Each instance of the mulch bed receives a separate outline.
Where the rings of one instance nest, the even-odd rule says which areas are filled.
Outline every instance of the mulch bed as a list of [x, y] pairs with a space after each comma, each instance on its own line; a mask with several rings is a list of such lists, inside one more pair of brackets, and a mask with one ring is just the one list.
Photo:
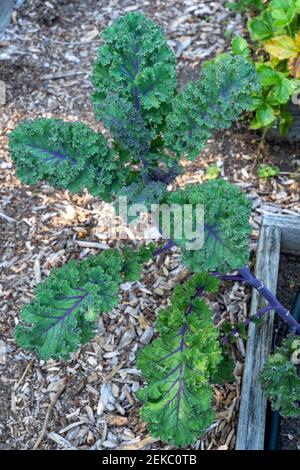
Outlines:
[[[49, 274], [50, 270], [74, 258], [82, 258], [118, 243], [102, 239], [111, 206], [85, 193], [80, 196], [71, 196], [68, 192], [54, 190], [45, 184], [27, 188], [17, 179], [7, 151], [7, 135], [20, 120], [41, 116], [85, 121], [96, 129], [102, 128], [94, 119], [89, 99], [91, 68], [100, 42], [99, 33], [120, 14], [138, 9], [163, 26], [178, 58], [178, 71], [181, 85], [189, 79], [197, 77], [201, 61], [229, 48], [231, 34], [243, 30], [243, 18], [225, 8], [225, 1], [214, 2], [193, 0], [179, 1], [105, 1], [27, 0], [14, 16], [14, 23], [0, 36], [0, 79], [6, 83], [6, 105], [0, 109], [0, 433], [0, 449], [33, 449], [42, 428], [50, 402], [56, 399], [40, 449], [125, 449], [165, 449], [172, 448], [150, 437], [138, 414], [139, 403], [134, 394], [143, 383], [135, 362], [137, 349], [150, 341], [155, 332], [155, 318], [157, 309], [169, 304], [173, 286], [185, 273], [176, 249], [148, 263], [140, 282], [122, 284], [119, 307], [99, 319], [97, 337], [73, 355], [70, 361], [40, 361], [32, 355], [18, 348], [12, 337], [13, 328], [18, 322], [20, 307], [34, 297], [34, 287]], [[233, 130], [217, 134], [195, 162], [186, 162], [186, 174], [177, 179], [177, 185], [204, 181], [206, 169], [210, 163], [217, 162], [221, 169], [221, 176], [240, 185], [253, 201], [251, 252], [255, 254], [263, 206], [267, 204], [267, 211], [300, 213], [299, 184], [295, 172], [300, 162], [299, 146], [267, 143], [257, 160], [260, 136], [249, 132], [246, 123], [237, 125]], [[230, 346], [230, 352], [235, 361], [235, 383], [215, 388], [216, 421], [191, 449], [234, 449], [245, 346], [245, 342], [239, 337], [235, 346]], [[251, 293], [240, 284], [225, 284], [219, 293], [207, 299], [213, 308], [215, 322], [219, 325], [228, 318], [233, 324], [246, 318]], [[278, 178], [264, 183], [257, 178], [255, 160], [276, 163], [282, 171]]]

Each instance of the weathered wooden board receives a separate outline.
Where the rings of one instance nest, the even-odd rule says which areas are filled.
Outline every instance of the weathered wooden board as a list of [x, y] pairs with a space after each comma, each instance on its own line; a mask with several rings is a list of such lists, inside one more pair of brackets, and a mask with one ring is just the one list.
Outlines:
[[[246, 355], [240, 404], [240, 410], [237, 435], [236, 450], [263, 450], [264, 446], [266, 411], [266, 398], [260, 386], [259, 376], [271, 348], [272, 335], [274, 319], [274, 312], [271, 311], [265, 316], [261, 325], [250, 323]], [[276, 293], [279, 264], [281, 239], [281, 228], [278, 226], [268, 226], [264, 223], [261, 229], [257, 252], [257, 259], [255, 272], [257, 277], [274, 293]], [[263, 298], [254, 290], [252, 295], [251, 310], [250, 315], [254, 315], [259, 309], [265, 305]]]
[[8, 25], [10, 21], [11, 17], [11, 16], [15, 2], [15, 0], [0, 0], [0, 31], [4, 30]]
[[263, 226], [268, 226], [279, 227], [281, 230], [281, 251], [285, 253], [300, 255], [300, 215], [279, 214], [269, 213], [264, 213], [262, 222]]

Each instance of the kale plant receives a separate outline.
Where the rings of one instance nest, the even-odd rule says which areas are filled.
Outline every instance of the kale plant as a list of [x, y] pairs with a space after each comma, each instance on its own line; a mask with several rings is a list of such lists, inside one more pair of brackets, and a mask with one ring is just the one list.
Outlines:
[[[159, 27], [139, 13], [131, 13], [120, 18], [103, 33], [104, 45], [100, 47], [93, 71], [94, 92], [92, 98], [96, 116], [111, 134], [110, 142], [103, 134], [95, 132], [82, 123], [71, 123], [56, 119], [40, 119], [20, 123], [10, 135], [10, 152], [21, 181], [30, 185], [44, 180], [54, 187], [78, 193], [85, 188], [93, 195], [115, 204], [118, 196], [127, 195], [130, 203], [161, 204], [203, 204], [205, 217], [203, 249], [187, 251], [185, 241], [175, 237], [156, 249], [153, 243], [137, 251], [127, 247], [122, 250], [109, 250], [81, 261], [72, 261], [62, 268], [53, 271], [47, 279], [37, 287], [35, 300], [22, 308], [21, 323], [16, 327], [15, 337], [21, 346], [36, 353], [41, 359], [66, 358], [82, 344], [88, 342], [96, 333], [96, 322], [99, 314], [108, 312], [118, 304], [120, 283], [139, 279], [143, 265], [153, 256], [159, 256], [175, 244], [181, 248], [182, 260], [191, 270], [190, 278], [175, 288], [171, 306], [160, 312], [157, 322], [158, 338], [139, 353], [138, 363], [148, 384], [137, 394], [144, 403], [141, 414], [153, 435], [180, 447], [193, 442], [213, 422], [212, 385], [233, 377], [226, 353], [222, 350], [218, 332], [213, 323], [211, 311], [204, 298], [206, 292], [215, 292], [221, 279], [246, 281], [264, 296], [267, 302], [264, 313], [273, 308], [299, 333], [300, 326], [262, 283], [252, 275], [247, 265], [248, 259], [249, 220], [251, 204], [241, 189], [224, 180], [216, 179], [170, 191], [168, 186], [183, 170], [180, 158], [195, 159], [216, 130], [226, 129], [253, 106], [252, 95], [260, 91], [260, 80], [253, 64], [241, 54], [223, 54], [204, 64], [199, 81], [187, 83], [182, 93], [177, 90], [174, 54]], [[237, 270], [238, 274], [225, 274]]]
[[274, 353], [270, 355], [264, 366], [261, 376], [262, 378], [262, 385], [268, 394], [273, 409], [280, 411], [284, 417], [295, 417], [300, 415], [300, 370], [299, 363], [300, 341], [291, 336], [285, 339], [280, 347], [276, 349]]

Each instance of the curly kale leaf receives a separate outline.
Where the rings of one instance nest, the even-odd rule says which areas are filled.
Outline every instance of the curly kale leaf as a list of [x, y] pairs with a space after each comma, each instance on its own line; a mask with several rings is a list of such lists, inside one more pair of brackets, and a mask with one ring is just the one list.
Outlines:
[[157, 181], [150, 181], [148, 182], [141, 181], [137, 182], [133, 182], [127, 186], [125, 186], [118, 192], [118, 196], [127, 197], [127, 202], [129, 205], [134, 204], [141, 204], [145, 206], [147, 210], [150, 210], [152, 204], [158, 204], [163, 198], [165, 194], [166, 190], [166, 186], [163, 182]]
[[132, 104], [148, 125], [155, 127], [161, 124], [170, 108], [176, 87], [175, 58], [174, 54], [167, 44], [165, 37], [160, 27], [156, 25], [139, 13], [130, 13], [118, 19], [113, 25], [107, 28], [103, 34], [105, 44], [99, 49], [98, 56], [93, 68], [93, 83], [94, 87], [93, 102], [96, 114], [103, 101], [110, 93], [114, 93], [121, 98], [124, 98]]
[[95, 109], [97, 109], [97, 116], [111, 132], [114, 138], [114, 143], [121, 156], [125, 153], [126, 160], [130, 160], [130, 157], [138, 161], [144, 158], [149, 151], [151, 139], [152, 138], [150, 130], [146, 128], [145, 123], [139, 112], [135, 108], [132, 103], [123, 98], [119, 97], [115, 94], [109, 94], [103, 101], [95, 104]]
[[224, 54], [209, 62], [203, 68], [199, 81], [188, 83], [181, 94], [177, 96], [174, 102], [173, 111], [167, 116], [167, 130], [165, 134], [165, 141], [168, 149], [176, 153], [178, 157], [185, 155], [190, 159], [196, 158], [214, 131], [228, 128], [238, 119], [242, 112], [250, 110], [252, 103], [252, 94], [260, 90], [260, 80], [253, 64], [241, 55], [230, 56]]
[[210, 380], [222, 358], [221, 352], [217, 339], [218, 333], [212, 322], [212, 312], [203, 299], [196, 298], [194, 294], [196, 285], [199, 293], [199, 289], [215, 290], [218, 284], [206, 275], [196, 275], [186, 283], [176, 287], [171, 306], [159, 313], [157, 328], [160, 338], [156, 339], [139, 353], [138, 360], [138, 366], [146, 378], [147, 384], [145, 388], [138, 392], [138, 397], [145, 402], [141, 412], [141, 416], [148, 426], [152, 435], [177, 446], [183, 447], [195, 441], [200, 434], [212, 423], [214, 415], [212, 407], [212, 392]]
[[17, 326], [15, 333], [16, 339], [20, 346], [34, 352], [42, 359], [56, 358], [60, 357], [68, 358], [69, 354], [77, 349], [80, 344], [88, 342], [95, 334], [95, 322], [99, 313], [108, 312], [119, 303], [118, 289], [122, 281], [121, 274], [122, 261], [119, 252], [110, 250], [95, 256], [91, 256], [80, 262], [71, 261], [60, 269], [53, 270], [48, 278], [42, 283], [37, 286], [35, 300], [23, 308], [21, 315], [24, 324]]
[[212, 180], [200, 185], [188, 185], [184, 189], [168, 193], [167, 202], [171, 204], [192, 204], [193, 208], [202, 203], [204, 210], [204, 233], [203, 248], [196, 250], [187, 249], [189, 240], [185, 239], [184, 226], [182, 228], [182, 238], [174, 240], [181, 249], [183, 262], [194, 272], [201, 272], [216, 271], [223, 273], [237, 269], [245, 265], [248, 259], [248, 242], [250, 234], [250, 227], [249, 220], [251, 209], [251, 202], [240, 188], [224, 180]]
[[122, 271], [124, 275], [124, 279], [127, 283], [127, 281], [135, 281], [140, 279], [141, 271], [143, 267], [144, 263], [146, 263], [150, 260], [154, 253], [155, 245], [150, 243], [148, 246], [140, 248], [139, 250], [135, 251], [128, 247], [123, 248], [123, 258]]
[[234, 373], [233, 375], [235, 365], [234, 362], [228, 354], [224, 353], [221, 361], [218, 365], [216, 371], [212, 374], [211, 379], [212, 384], [222, 385], [225, 381], [229, 382], [233, 382], [235, 380]]
[[292, 337], [288, 337], [283, 342], [281, 347], [276, 349], [274, 353], [269, 355], [261, 374], [261, 384], [272, 405], [272, 408], [279, 411], [283, 416], [288, 418], [295, 417], [300, 415], [300, 378], [299, 363], [300, 341]]
[[26, 121], [21, 123], [11, 132], [9, 145], [11, 156], [17, 165], [17, 176], [26, 184], [33, 184], [45, 180], [54, 187], [69, 189], [72, 192], [80, 192], [83, 188], [87, 188], [91, 194], [101, 196], [108, 200], [112, 191], [123, 183], [128, 170], [119, 167], [115, 154], [108, 146], [105, 137], [92, 131], [89, 127], [82, 123], [65, 122], [59, 119], [50, 119], [42, 118], [32, 121]]

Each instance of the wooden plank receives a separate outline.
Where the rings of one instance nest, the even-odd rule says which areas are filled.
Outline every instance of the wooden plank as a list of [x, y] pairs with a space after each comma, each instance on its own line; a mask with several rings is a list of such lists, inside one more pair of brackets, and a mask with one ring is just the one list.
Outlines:
[[[241, 396], [236, 448], [238, 450], [263, 450], [264, 446], [265, 425], [266, 415], [266, 398], [261, 388], [259, 380], [260, 373], [271, 348], [274, 318], [274, 311], [270, 311], [264, 318], [260, 326], [252, 322], [249, 326], [249, 330]], [[257, 277], [275, 294], [276, 292], [280, 253], [281, 231], [279, 227], [262, 226], [258, 245], [256, 267], [255, 272]], [[254, 315], [259, 309], [265, 305], [264, 299], [260, 296], [256, 290], [253, 290], [250, 315]]]
[[287, 253], [298, 255], [300, 255], [300, 215], [280, 214], [269, 213], [265, 212], [263, 215], [263, 225], [277, 227], [281, 228], [282, 233], [281, 240], [281, 251]]
[[15, 2], [15, 0], [0, 0], [0, 31], [4, 30], [8, 25], [10, 22], [13, 9]]

